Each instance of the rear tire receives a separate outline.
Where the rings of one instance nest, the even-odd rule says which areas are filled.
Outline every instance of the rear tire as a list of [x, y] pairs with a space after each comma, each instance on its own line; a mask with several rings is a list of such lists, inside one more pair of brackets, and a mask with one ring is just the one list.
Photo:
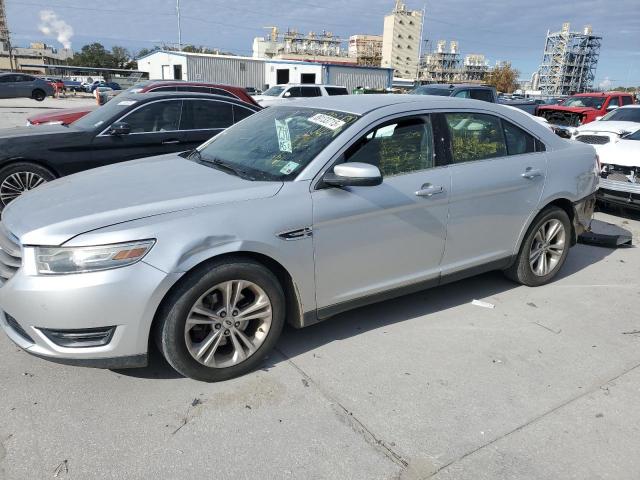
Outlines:
[[56, 177], [51, 171], [37, 164], [29, 162], [19, 162], [0, 169], [0, 212], [12, 201], [19, 197], [23, 193], [55, 179]]
[[248, 373], [260, 365], [265, 357], [274, 347], [281, 333], [285, 318], [285, 298], [282, 288], [274, 274], [260, 263], [241, 257], [236, 257], [208, 263], [189, 273], [165, 300], [158, 314], [154, 335], [159, 349], [172, 367], [181, 374], [196, 380], [211, 382], [226, 380]]
[[554, 206], [546, 208], [534, 220], [526, 234], [514, 264], [505, 271], [505, 275], [514, 282], [533, 287], [539, 286], [549, 283], [559, 272], [566, 260], [571, 243], [572, 233], [572, 226], [568, 215], [563, 209]]
[[32, 98], [37, 101], [40, 102], [44, 101], [46, 97], [46, 93], [43, 90], [39, 89], [35, 89], [32, 94]]

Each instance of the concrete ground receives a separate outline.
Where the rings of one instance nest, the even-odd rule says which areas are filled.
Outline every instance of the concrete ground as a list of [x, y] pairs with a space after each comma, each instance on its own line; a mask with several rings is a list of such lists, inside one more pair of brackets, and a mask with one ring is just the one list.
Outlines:
[[[31, 357], [0, 335], [0, 479], [147, 479], [152, 478], [279, 479], [519, 480], [564, 479], [636, 479], [640, 471], [640, 314], [640, 255], [636, 248], [607, 249], [579, 244], [572, 251], [557, 281], [536, 289], [513, 285], [497, 272], [349, 312], [304, 330], [286, 330], [276, 350], [259, 371], [228, 382], [207, 385], [177, 376], [156, 353], [147, 369], [124, 371], [93, 370], [62, 366]], [[593, 228], [602, 231], [623, 228], [640, 241], [640, 216], [625, 212], [597, 213]], [[474, 298], [495, 305], [493, 309], [472, 305]], [[5, 122], [5, 107], [0, 100], [0, 121]]]

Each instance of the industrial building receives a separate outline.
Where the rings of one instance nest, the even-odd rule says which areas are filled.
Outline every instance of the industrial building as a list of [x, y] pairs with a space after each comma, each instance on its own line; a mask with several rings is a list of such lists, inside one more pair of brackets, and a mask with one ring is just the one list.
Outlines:
[[10, 37], [6, 16], [5, 5], [5, 0], [0, 0], [0, 52], [9, 51], [11, 46]]
[[393, 68], [395, 77], [406, 79], [416, 79], [418, 75], [422, 31], [424, 12], [407, 10], [406, 5], [400, 0], [396, 0], [393, 12], [385, 17], [384, 25], [381, 67]]
[[450, 41], [448, 49], [446, 40], [438, 40], [435, 51], [427, 54], [423, 58], [421, 62], [419, 81], [430, 83], [449, 83], [462, 82], [481, 83], [486, 80], [489, 69], [489, 65], [484, 55], [480, 54], [472, 54], [466, 55], [463, 60], [459, 51], [459, 46], [457, 41]]
[[37, 42], [30, 44], [29, 48], [17, 47], [13, 47], [5, 49], [0, 48], [0, 70], [16, 70], [36, 74], [44, 74], [46, 71], [46, 65], [64, 65], [73, 55], [72, 49], [57, 49], [44, 43]]
[[382, 58], [383, 36], [379, 35], [365, 35], [359, 34], [350, 36], [348, 50], [349, 57], [355, 59], [358, 65], [365, 66], [381, 66]]
[[343, 47], [343, 40], [324, 30], [319, 34], [312, 32], [303, 34], [294, 29], [288, 29], [284, 34], [280, 34], [278, 27], [268, 27], [270, 31], [269, 37], [255, 37], [253, 43], [253, 58], [262, 59], [270, 59], [312, 61], [323, 63], [335, 63], [356, 64], [356, 61], [351, 59]]
[[138, 70], [147, 73], [150, 79], [176, 79], [217, 83], [262, 89], [278, 84], [295, 83], [320, 84], [333, 84], [347, 87], [350, 91], [358, 87], [366, 87], [374, 89], [386, 89], [392, 87], [393, 73], [391, 69], [309, 61], [269, 59], [171, 51], [156, 51], [138, 59]]
[[566, 95], [590, 91], [593, 87], [601, 44], [602, 37], [593, 34], [591, 25], [585, 26], [582, 32], [570, 31], [570, 23], [564, 23], [560, 32], [547, 33], [542, 63], [538, 71], [537, 85], [534, 85], [534, 89], [539, 89], [543, 95]]

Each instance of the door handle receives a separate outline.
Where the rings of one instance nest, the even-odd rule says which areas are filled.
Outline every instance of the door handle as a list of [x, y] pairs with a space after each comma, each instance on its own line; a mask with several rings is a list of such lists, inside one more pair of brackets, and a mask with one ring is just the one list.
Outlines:
[[179, 140], [165, 140], [161, 142], [163, 146], [164, 145], [172, 145], [181, 143], [181, 141]]
[[415, 195], [421, 197], [431, 197], [440, 194], [444, 192], [444, 188], [441, 186], [434, 185], [427, 183], [422, 186], [421, 189], [415, 192]]
[[530, 167], [528, 167], [525, 172], [521, 174], [521, 177], [530, 180], [534, 179], [538, 177], [542, 177], [543, 176], [543, 172], [542, 171], [537, 169], [533, 169]]

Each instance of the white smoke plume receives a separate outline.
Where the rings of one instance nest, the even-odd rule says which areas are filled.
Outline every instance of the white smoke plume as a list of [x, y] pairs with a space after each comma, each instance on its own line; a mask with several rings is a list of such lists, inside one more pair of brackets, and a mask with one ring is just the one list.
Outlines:
[[57, 41], [61, 43], [65, 49], [71, 49], [71, 40], [74, 34], [73, 28], [63, 20], [59, 18], [55, 12], [51, 10], [42, 10], [40, 13], [40, 18], [41, 22], [39, 26], [39, 31], [48, 36], [56, 37]]

